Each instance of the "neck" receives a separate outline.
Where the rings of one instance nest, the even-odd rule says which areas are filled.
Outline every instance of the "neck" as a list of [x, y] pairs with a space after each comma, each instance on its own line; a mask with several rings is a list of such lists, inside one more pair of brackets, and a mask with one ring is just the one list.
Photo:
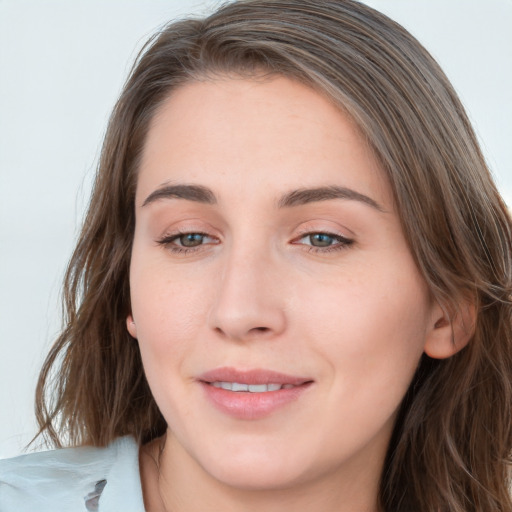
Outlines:
[[215, 478], [204, 470], [183, 448], [172, 435], [168, 434], [143, 447], [140, 455], [141, 477], [146, 512], [202, 512], [206, 510], [222, 510], [226, 512], [281, 512], [288, 509], [297, 512], [309, 512], [313, 510], [324, 512], [378, 512], [377, 500], [378, 488], [381, 466], [376, 470], [368, 465], [349, 464], [336, 471], [329, 470], [329, 478], [319, 475], [315, 478], [302, 481], [292, 482], [285, 486], [268, 489], [255, 489], [237, 488]]

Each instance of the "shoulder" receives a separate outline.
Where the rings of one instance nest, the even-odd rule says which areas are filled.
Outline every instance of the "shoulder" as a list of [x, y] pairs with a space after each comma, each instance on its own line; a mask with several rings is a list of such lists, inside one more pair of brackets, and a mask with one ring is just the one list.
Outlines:
[[25, 455], [0, 461], [0, 512], [7, 512], [55, 512], [59, 510], [70, 512], [104, 511], [119, 510], [138, 512], [144, 511], [140, 482], [138, 458], [138, 446], [132, 438], [126, 437], [118, 439], [105, 448], [89, 447], [68, 448]]

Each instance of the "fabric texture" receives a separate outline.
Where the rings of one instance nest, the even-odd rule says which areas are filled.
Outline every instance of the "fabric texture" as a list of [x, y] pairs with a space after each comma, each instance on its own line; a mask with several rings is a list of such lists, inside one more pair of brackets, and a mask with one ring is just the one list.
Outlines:
[[140, 480], [138, 446], [132, 437], [124, 437], [116, 440], [105, 448], [88, 447], [68, 448], [24, 455], [0, 461], [0, 512], [144, 512], [143, 500]]

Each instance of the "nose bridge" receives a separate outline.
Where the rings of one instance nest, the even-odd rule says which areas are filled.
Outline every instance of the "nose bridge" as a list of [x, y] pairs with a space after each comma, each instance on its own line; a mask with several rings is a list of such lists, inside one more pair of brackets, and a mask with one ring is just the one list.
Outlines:
[[283, 304], [283, 298], [279, 292], [279, 274], [276, 259], [271, 256], [268, 244], [257, 244], [253, 242], [246, 244], [234, 244], [226, 251], [222, 271], [218, 277], [217, 284], [217, 291], [210, 316], [210, 326], [228, 338], [241, 340], [263, 335], [267, 337], [281, 333], [286, 323]]

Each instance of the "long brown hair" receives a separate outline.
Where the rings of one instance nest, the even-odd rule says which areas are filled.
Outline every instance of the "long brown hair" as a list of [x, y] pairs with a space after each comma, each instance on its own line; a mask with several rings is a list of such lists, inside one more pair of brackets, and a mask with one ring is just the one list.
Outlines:
[[137, 342], [127, 334], [125, 320], [130, 311], [129, 278], [130, 253], [134, 229], [134, 201], [138, 164], [150, 120], [169, 92], [183, 83], [206, 79], [216, 74], [234, 73], [246, 77], [277, 74], [299, 80], [325, 95], [355, 120], [386, 170], [412, 254], [434, 298], [454, 316], [461, 297], [469, 297], [477, 309], [475, 333], [467, 347], [447, 360], [434, 360], [424, 355], [401, 407], [385, 463], [380, 490], [381, 509], [396, 512], [512, 511], [508, 488], [512, 430], [511, 219], [493, 183], [464, 109], [443, 72], [424, 48], [398, 24], [370, 8], [352, 0], [243, 0], [226, 5], [207, 18], [172, 22], [147, 43], [137, 60], [110, 119], [87, 217], [66, 274], [64, 289], [65, 327], [46, 360], [38, 382], [36, 406], [41, 435], [55, 445], [105, 445], [118, 436], [132, 435], [142, 444], [163, 434], [167, 426], [155, 403], [145, 378]]

